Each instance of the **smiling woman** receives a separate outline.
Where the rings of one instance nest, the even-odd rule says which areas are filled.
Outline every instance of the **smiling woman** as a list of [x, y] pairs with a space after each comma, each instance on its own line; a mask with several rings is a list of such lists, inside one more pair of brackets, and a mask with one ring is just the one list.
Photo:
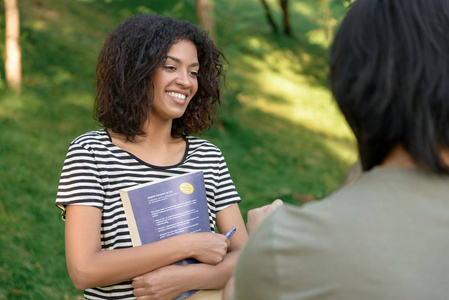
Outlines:
[[[199, 134], [210, 127], [216, 106], [220, 101], [220, 80], [224, 79], [222, 54], [205, 33], [186, 21], [175, 20], [156, 15], [141, 15], [133, 17], [119, 25], [107, 38], [99, 57], [97, 68], [97, 90], [95, 116], [105, 129], [83, 134], [71, 143], [62, 171], [56, 203], [66, 220], [66, 255], [69, 274], [75, 286], [83, 291], [86, 299], [133, 299], [137, 296], [143, 296], [147, 299], [172, 299], [189, 290], [220, 290], [230, 276], [236, 262], [237, 252], [248, 238], [238, 205], [241, 200], [235, 188], [220, 150], [207, 141], [189, 134]], [[119, 193], [120, 189], [202, 169], [204, 175], [211, 232], [183, 234], [137, 247], [132, 247], [128, 226]], [[226, 233], [233, 225], [238, 230], [231, 240], [214, 232], [216, 226], [220, 233]], [[186, 258], [194, 258], [202, 263], [182, 266], [171, 264]]]

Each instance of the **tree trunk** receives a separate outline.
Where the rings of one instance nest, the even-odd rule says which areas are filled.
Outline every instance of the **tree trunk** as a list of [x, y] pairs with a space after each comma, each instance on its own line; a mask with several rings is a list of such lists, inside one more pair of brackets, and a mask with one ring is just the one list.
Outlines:
[[20, 38], [20, 22], [18, 4], [17, 0], [4, 0], [5, 10], [5, 39], [6, 45], [5, 68], [6, 82], [8, 87], [20, 93], [22, 89], [22, 81], [21, 58], [21, 52], [19, 40]]
[[209, 36], [213, 39], [215, 40], [215, 21], [213, 16], [213, 12], [214, 10], [212, 0], [196, 0], [196, 13], [199, 25], [205, 30], [209, 32]]
[[261, 0], [262, 3], [264, 7], [266, 14], [267, 19], [269, 23], [272, 28], [273, 32], [278, 32], [278, 29], [276, 23], [274, 21], [273, 17], [272, 17], [270, 9], [266, 1], [265, 0]]
[[280, 0], [280, 6], [281, 6], [284, 18], [284, 32], [285, 34], [290, 36], [291, 34], [291, 26], [288, 9], [288, 0]]

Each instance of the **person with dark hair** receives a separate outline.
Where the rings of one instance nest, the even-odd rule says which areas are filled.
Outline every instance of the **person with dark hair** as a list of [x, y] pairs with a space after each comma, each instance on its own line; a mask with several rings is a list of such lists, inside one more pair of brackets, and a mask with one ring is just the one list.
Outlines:
[[249, 212], [247, 228], [250, 236], [240, 254], [233, 278], [225, 290], [225, 299], [307, 299], [358, 300], [447, 299], [449, 294], [449, 261], [447, 257], [449, 229], [449, 86], [449, 0], [356, 0], [349, 9], [337, 33], [331, 49], [330, 62], [330, 76], [332, 92], [357, 140], [363, 173], [355, 182], [322, 200], [311, 203], [300, 208], [278, 202]]
[[[188, 22], [157, 15], [137, 15], [123, 22], [109, 34], [99, 55], [96, 73], [97, 87], [94, 118], [105, 128], [80, 135], [71, 143], [63, 167], [56, 202], [65, 219], [67, 268], [75, 287], [83, 291], [86, 299], [172, 299], [189, 290], [210, 290], [189, 296], [210, 299], [222, 296], [220, 290], [229, 278], [236, 262], [238, 251], [246, 241], [247, 233], [238, 205], [241, 200], [235, 188], [221, 151], [211, 143], [192, 135], [199, 135], [211, 126], [216, 107], [221, 101], [220, 82], [225, 79], [224, 56], [205, 32]], [[182, 234], [133, 248], [119, 192], [123, 188], [191, 172], [202, 169], [204, 175], [211, 232]], [[226, 232], [233, 226], [238, 229], [230, 241], [224, 235], [215, 233], [215, 226], [220, 233]], [[185, 258], [194, 258], [202, 263], [186, 265], [173, 264]]]

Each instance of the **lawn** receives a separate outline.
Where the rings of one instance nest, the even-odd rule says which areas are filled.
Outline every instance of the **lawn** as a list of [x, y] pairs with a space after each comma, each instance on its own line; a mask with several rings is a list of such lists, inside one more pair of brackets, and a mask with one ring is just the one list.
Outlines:
[[[99, 128], [91, 118], [94, 95], [93, 78], [97, 56], [105, 36], [119, 22], [136, 13], [159, 13], [196, 22], [194, 1], [176, 0], [126, 1], [109, 0], [20, 0], [24, 89], [20, 96], [5, 90], [3, 60], [0, 64], [0, 187], [0, 299], [79, 299], [83, 293], [73, 289], [65, 267], [63, 222], [54, 203], [61, 168], [70, 141], [84, 132]], [[311, 199], [321, 199], [335, 189], [356, 157], [353, 138], [328, 90], [327, 71], [328, 42], [321, 20], [323, 14], [318, 0], [291, 0], [292, 37], [272, 33], [259, 0], [216, 1], [217, 42], [229, 61], [227, 88], [224, 92], [225, 103], [212, 129], [203, 136], [221, 148], [225, 156], [233, 179], [242, 199], [241, 208], [244, 218], [249, 209], [266, 204], [278, 197], [297, 206]], [[277, 22], [281, 25], [281, 16], [276, 0], [269, 1]], [[331, 8], [336, 20], [340, 19], [345, 8], [334, 3]], [[4, 16], [0, 16], [0, 36], [4, 36]], [[0, 50], [4, 58], [4, 46], [2, 42]]]

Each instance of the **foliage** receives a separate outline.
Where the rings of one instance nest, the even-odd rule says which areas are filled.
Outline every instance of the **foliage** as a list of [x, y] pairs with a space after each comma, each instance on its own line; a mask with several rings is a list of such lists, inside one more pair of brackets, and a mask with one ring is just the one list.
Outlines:
[[[54, 202], [61, 168], [70, 141], [81, 133], [98, 128], [91, 118], [94, 93], [93, 78], [97, 54], [105, 36], [117, 23], [135, 13], [159, 13], [196, 22], [194, 0], [139, 0], [131, 1], [109, 0], [20, 0], [24, 86], [22, 96], [4, 90], [4, 85], [0, 84], [0, 191], [0, 243], [2, 247], [0, 258], [0, 299], [79, 299], [82, 293], [74, 289], [67, 274], [64, 255], [64, 226]], [[324, 197], [338, 185], [348, 167], [355, 159], [353, 138], [332, 100], [327, 87], [327, 45], [324, 31], [318, 21], [322, 15], [316, 0], [291, 1], [292, 38], [271, 33], [259, 0], [216, 1], [217, 42], [230, 62], [228, 74], [228, 88], [224, 94], [226, 104], [212, 130], [204, 136], [220, 147], [225, 155], [232, 176], [243, 200], [241, 206], [243, 216], [251, 208], [269, 203], [276, 197], [297, 205], [311, 199]], [[333, 16], [341, 16], [345, 9], [342, 5], [330, 5]], [[0, 35], [4, 35], [4, 18], [0, 16]], [[0, 78], [4, 78], [4, 64], [0, 62]], [[4, 56], [4, 45], [0, 45], [0, 53]]]

